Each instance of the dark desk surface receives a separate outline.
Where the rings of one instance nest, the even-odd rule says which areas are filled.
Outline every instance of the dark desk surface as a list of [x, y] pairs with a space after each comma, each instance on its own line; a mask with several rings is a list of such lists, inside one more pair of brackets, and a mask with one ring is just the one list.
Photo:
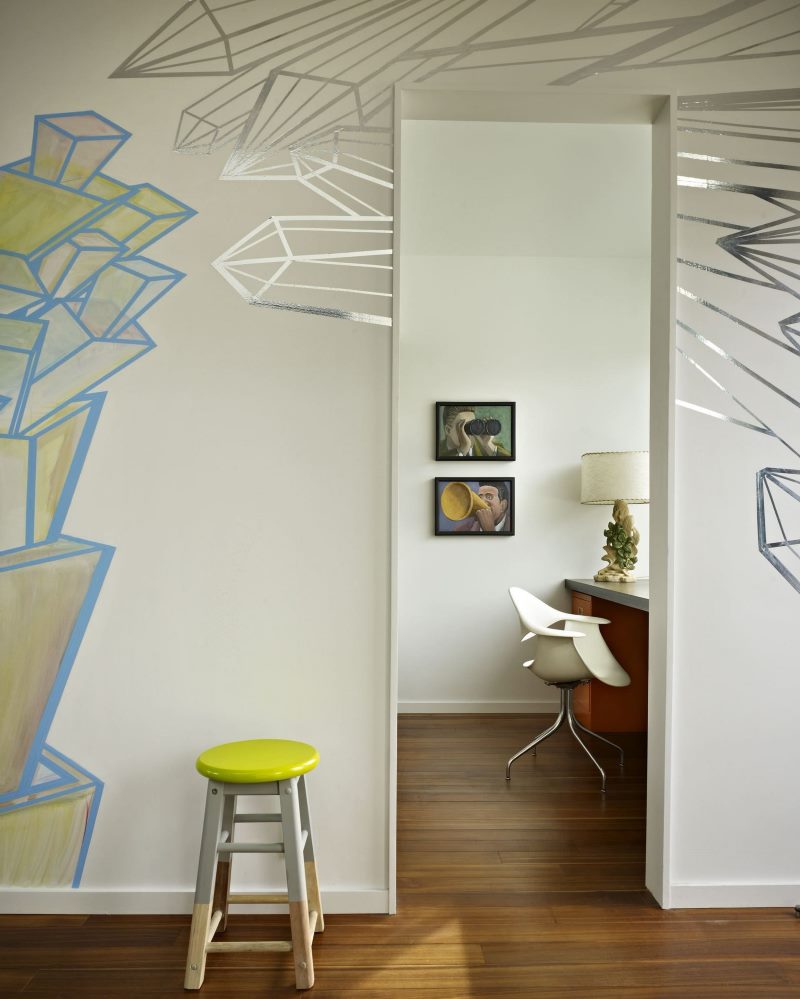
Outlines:
[[583, 593], [609, 601], [649, 612], [649, 578], [643, 578], [631, 583], [614, 583], [598, 582], [592, 579], [565, 579], [565, 586], [568, 590]]

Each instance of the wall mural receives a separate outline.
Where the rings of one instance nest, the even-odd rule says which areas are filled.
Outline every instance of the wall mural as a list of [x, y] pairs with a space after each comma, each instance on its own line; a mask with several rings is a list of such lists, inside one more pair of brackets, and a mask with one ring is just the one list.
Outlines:
[[138, 320], [184, 275], [143, 255], [144, 249], [196, 213], [149, 183], [129, 185], [100, 171], [131, 134], [93, 111], [36, 116], [31, 155], [0, 168], [0, 576], [2, 695], [0, 702], [0, 884], [22, 886], [79, 885], [104, 785], [97, 777], [46, 743], [47, 735], [114, 551], [113, 547], [61, 532], [105, 397], [96, 386], [156, 346]]
[[[490, 78], [495, 89], [572, 85], [625, 71], [645, 93], [650, 69], [670, 73], [670, 85], [680, 92], [684, 68], [712, 63], [731, 67], [800, 54], [798, 4], [770, 0], [700, 0], [684, 15], [655, 0], [616, 0], [567, 4], [546, 0], [320, 0], [299, 6], [288, 0], [266, 5], [260, 0], [188, 0], [111, 74], [115, 77], [208, 77], [214, 87], [180, 112], [175, 150], [194, 155], [229, 150], [221, 180], [301, 184], [337, 214], [295, 216], [273, 214], [213, 261], [220, 274], [249, 304], [388, 325], [391, 312], [393, 86], [412, 82], [480, 89]], [[692, 396], [679, 403], [699, 414], [772, 437], [798, 457], [797, 391], [775, 384], [758, 370], [783, 351], [787, 379], [794, 375], [800, 346], [798, 186], [798, 160], [800, 89], [682, 97], [680, 101], [679, 245], [693, 248], [680, 256], [679, 353], [685, 366], [680, 379]], [[760, 552], [800, 592], [800, 470], [769, 467], [758, 474], [756, 511]], [[776, 149], [773, 163], [729, 152], [747, 142]], [[755, 415], [764, 388], [782, 405], [779, 420]], [[750, 334], [750, 361], [725, 344], [744, 329]], [[747, 284], [749, 305], [739, 307], [742, 286]]]
[[[800, 131], [797, 127], [800, 89], [683, 97], [679, 101], [679, 253], [677, 349], [683, 365], [682, 390], [692, 395], [677, 405], [773, 439], [790, 454], [789, 462], [800, 460], [800, 395], [797, 390], [800, 348], [800, 182]], [[757, 473], [755, 509], [759, 550], [795, 590], [800, 591], [800, 468], [765, 467]], [[750, 143], [758, 151], [751, 157], [740, 154]], [[765, 149], [776, 150], [770, 161], [761, 160]]]
[[607, 3], [564, 4], [548, 0], [319, 0], [299, 6], [289, 0], [266, 4], [261, 0], [190, 0], [182, 5], [111, 74], [118, 78], [208, 77], [215, 85], [181, 112], [174, 147], [183, 154], [230, 150], [220, 177], [228, 181], [295, 183], [311, 191], [337, 214], [284, 218], [279, 213], [260, 224], [213, 262], [218, 271], [248, 303], [388, 325], [391, 313], [391, 252], [393, 88], [396, 83], [426, 82], [479, 87], [486, 73], [500, 74], [508, 89], [527, 86], [567, 86], [611, 73], [674, 67], [677, 84], [681, 67], [712, 61], [736, 62], [798, 52], [795, 7], [769, 0], [698, 3], [687, 16], [663, 17], [664, 5], [650, 0], [613, 0]]

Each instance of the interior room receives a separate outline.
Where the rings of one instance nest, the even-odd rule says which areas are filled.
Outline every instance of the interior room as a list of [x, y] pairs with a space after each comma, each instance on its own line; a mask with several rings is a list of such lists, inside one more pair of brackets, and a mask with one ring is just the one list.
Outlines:
[[378, 998], [796, 996], [800, 888], [795, 833], [800, 813], [791, 777], [800, 684], [791, 654], [800, 582], [800, 426], [797, 393], [800, 7], [771, 0], [665, 4], [654, 0], [351, 2], [10, 0], [4, 5], [0, 230], [0, 996], [38, 997], [316, 994]]

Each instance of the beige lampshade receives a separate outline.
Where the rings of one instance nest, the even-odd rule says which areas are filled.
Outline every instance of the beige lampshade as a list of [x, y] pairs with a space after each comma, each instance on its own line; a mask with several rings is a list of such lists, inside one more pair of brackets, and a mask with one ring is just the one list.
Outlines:
[[581, 504], [612, 504], [617, 500], [624, 500], [628, 503], [649, 503], [649, 451], [620, 451], [618, 452], [593, 452], [583, 454], [581, 458]]

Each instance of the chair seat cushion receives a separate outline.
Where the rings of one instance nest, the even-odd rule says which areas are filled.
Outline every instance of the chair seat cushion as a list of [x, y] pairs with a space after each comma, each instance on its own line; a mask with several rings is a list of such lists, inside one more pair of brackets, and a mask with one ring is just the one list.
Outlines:
[[204, 776], [212, 780], [235, 783], [255, 783], [279, 781], [299, 776], [315, 768], [319, 760], [319, 753], [312, 745], [296, 741], [272, 739], [254, 739], [227, 743], [218, 745], [203, 752], [196, 761], [196, 768]]

